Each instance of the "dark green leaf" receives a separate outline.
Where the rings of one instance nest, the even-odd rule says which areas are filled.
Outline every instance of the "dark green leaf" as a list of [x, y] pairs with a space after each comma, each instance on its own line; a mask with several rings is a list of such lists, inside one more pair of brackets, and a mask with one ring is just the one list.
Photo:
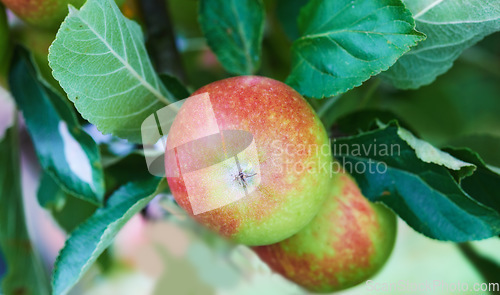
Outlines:
[[98, 205], [102, 204], [104, 192], [103, 174], [98, 149], [93, 139], [81, 129], [72, 110], [63, 99], [50, 89], [43, 85], [27, 53], [21, 49], [16, 52], [9, 79], [10, 85], [14, 97], [23, 114], [40, 162], [45, 171], [52, 176], [54, 180], [68, 192], [82, 199]]
[[134, 152], [105, 167], [105, 178], [107, 190], [108, 193], [112, 193], [112, 192], [128, 182], [142, 180], [147, 179], [152, 175], [148, 172], [146, 161], [143, 155], [139, 154], [138, 152]]
[[160, 79], [167, 89], [169, 89], [173, 96], [177, 101], [188, 98], [190, 95], [189, 91], [185, 88], [185, 87], [176, 77], [166, 74], [159, 74]]
[[87, 220], [76, 229], [67, 240], [56, 261], [53, 277], [52, 284], [55, 295], [67, 294], [70, 290], [97, 259], [102, 252], [110, 245], [118, 232], [130, 218], [144, 208], [156, 195], [164, 187], [164, 182], [160, 182], [160, 178], [150, 177], [149, 179], [141, 181], [131, 182], [123, 186], [114, 193], [109, 199], [104, 207], [100, 208]]
[[292, 71], [286, 82], [307, 97], [323, 98], [336, 95], [358, 86], [372, 76], [388, 69], [402, 55], [418, 42], [424, 39], [424, 35], [416, 31], [414, 22], [410, 12], [406, 9], [400, 0], [311, 0], [301, 11], [299, 19], [299, 28], [302, 36], [294, 42], [292, 49]]
[[[452, 176], [449, 169], [455, 161], [459, 166], [461, 161], [450, 159], [440, 159], [445, 163], [424, 162], [419, 154], [408, 142], [401, 137], [400, 129], [397, 125], [391, 124], [383, 128], [347, 138], [337, 139], [333, 147], [335, 156], [356, 179], [366, 197], [372, 201], [381, 201], [393, 210], [412, 227], [417, 231], [427, 236], [435, 239], [459, 242], [488, 238], [500, 234], [500, 213], [495, 210], [484, 205], [472, 198], [462, 189]], [[433, 159], [439, 159], [438, 155], [434, 155]]]
[[432, 82], [440, 75], [449, 70], [463, 50], [473, 45], [486, 36], [500, 29], [500, 0], [470, 0], [454, 1], [432, 0], [403, 0], [414, 16], [417, 29], [427, 35], [427, 39], [402, 57], [384, 76], [390, 80], [396, 87], [404, 89], [410, 88], [414, 89]]
[[23, 199], [20, 182], [20, 171], [19, 146], [17, 130], [17, 124], [13, 128], [8, 129], [4, 138], [0, 143], [0, 247], [6, 260], [7, 272], [1, 283], [1, 290], [6, 294], [49, 295], [49, 290], [48, 281], [39, 258], [33, 249], [26, 226], [23, 204]]
[[200, 0], [199, 22], [209, 45], [216, 55], [223, 66], [230, 72], [234, 74], [254, 74], [260, 65], [261, 51], [261, 45], [263, 36], [264, 20], [264, 8], [262, 0]]
[[[469, 147], [479, 152], [484, 160], [496, 159], [500, 155], [494, 147], [495, 138], [473, 141], [477, 138], [471, 137], [469, 141], [466, 137], [476, 134], [500, 137], [500, 105], [498, 101], [498, 93], [500, 93], [500, 84], [497, 77], [493, 76], [487, 72], [459, 61], [447, 74], [440, 77], [435, 83], [414, 91], [396, 91], [381, 87], [372, 100], [371, 106], [390, 110], [406, 121], [427, 141], [441, 147], [446, 146]], [[355, 106], [360, 103], [359, 99], [350, 96], [356, 89], [347, 94], [342, 99], [342, 103], [349, 103]], [[498, 47], [500, 43], [492, 37], [493, 44]], [[498, 64], [496, 60], [491, 60], [492, 65]], [[483, 155], [481, 151], [486, 151], [490, 156]], [[492, 162], [490, 164], [499, 165]]]
[[389, 111], [384, 110], [370, 109], [364, 109], [359, 111], [353, 112], [341, 117], [337, 121], [338, 127], [343, 133], [352, 135], [360, 132], [369, 130], [376, 126], [376, 121], [387, 123], [396, 120], [399, 124], [401, 126], [415, 134], [414, 130], [411, 130], [411, 127], [395, 114]]
[[[7, 269], [6, 260], [3, 254], [1, 247], [0, 248], [0, 282], [2, 281], [4, 276], [6, 275]], [[2, 288], [0, 283], [0, 293], [2, 292]]]
[[445, 151], [462, 160], [476, 165], [477, 169], [474, 174], [463, 179], [460, 184], [463, 189], [472, 197], [479, 202], [487, 206], [496, 210], [500, 213], [500, 174], [487, 165], [478, 154], [469, 149], [446, 148]]
[[58, 210], [65, 204], [66, 194], [57, 183], [52, 178], [48, 173], [43, 173], [41, 178], [39, 187], [37, 192], [37, 196], [39, 204], [43, 207], [47, 209], [54, 210]]
[[496, 135], [486, 134], [470, 134], [448, 141], [447, 145], [457, 147], [465, 147], [469, 148], [480, 155], [483, 160], [488, 164], [500, 167], [500, 136]]
[[300, 35], [297, 21], [298, 19], [301, 8], [307, 4], [309, 0], [277, 0], [276, 13], [278, 19], [281, 23], [285, 32], [289, 39], [293, 41], [300, 37]]

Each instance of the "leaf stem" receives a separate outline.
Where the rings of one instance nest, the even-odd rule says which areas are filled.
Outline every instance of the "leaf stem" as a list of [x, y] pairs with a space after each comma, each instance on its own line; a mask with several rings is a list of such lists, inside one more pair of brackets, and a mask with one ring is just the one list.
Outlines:
[[361, 100], [359, 104], [359, 108], [362, 108], [366, 106], [370, 100], [377, 89], [381, 82], [381, 79], [377, 78], [374, 78], [374, 79], [369, 87], [366, 91], [365, 94]]
[[329, 113], [328, 111], [338, 100], [342, 95], [342, 94], [332, 97], [328, 98], [325, 98], [328, 100], [320, 106], [317, 110], [317, 114], [319, 118], [323, 121], [325, 115]]

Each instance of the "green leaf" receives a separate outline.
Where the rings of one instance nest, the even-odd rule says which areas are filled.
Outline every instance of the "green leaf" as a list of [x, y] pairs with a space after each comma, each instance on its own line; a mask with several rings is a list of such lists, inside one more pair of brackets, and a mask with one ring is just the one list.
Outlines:
[[486, 163], [497, 166], [500, 166], [500, 136], [484, 133], [479, 134], [473, 134], [465, 135], [461, 137], [448, 141], [447, 145], [457, 147], [465, 147], [469, 148], [480, 155], [481, 157]]
[[41, 178], [39, 187], [37, 193], [37, 198], [40, 205], [41, 206], [47, 209], [53, 210], [57, 210], [61, 208], [64, 204], [66, 199], [66, 194], [57, 183], [57, 182], [53, 180], [51, 176], [47, 173], [43, 173]]
[[208, 44], [214, 52], [221, 63], [230, 73], [237, 74], [246, 75], [255, 73], [260, 66], [261, 52], [261, 45], [263, 37], [264, 21], [264, 8], [262, 0], [200, 0], [199, 22]]
[[310, 0], [278, 0], [276, 6], [276, 15], [278, 19], [281, 23], [286, 34], [289, 39], [293, 41], [300, 37], [297, 21], [301, 8], [307, 4]]
[[177, 101], [185, 99], [189, 97], [190, 93], [182, 83], [175, 77], [167, 74], [161, 73], [160, 72], [159, 76], [162, 82], [165, 86], [166, 88], [170, 90], [173, 96]]
[[360, 133], [362, 131], [370, 130], [377, 126], [377, 122], [388, 123], [392, 121], [397, 121], [400, 126], [408, 130], [414, 134], [416, 133], [406, 122], [392, 112], [386, 110], [370, 109], [363, 109], [361, 110], [352, 112], [338, 118], [337, 123], [338, 127], [341, 132], [351, 135]]
[[405, 129], [400, 127], [397, 132], [398, 136], [403, 140], [414, 150], [417, 157], [422, 161], [426, 163], [431, 163], [443, 166], [450, 170], [453, 170], [458, 172], [460, 178], [464, 177], [469, 176], [473, 173], [476, 168], [476, 166], [470, 163], [462, 161], [452, 156], [448, 153], [442, 151], [425, 141], [417, 138], [412, 133]]
[[432, 0], [404, 0], [409, 10], [413, 13], [417, 29], [427, 35], [427, 39], [419, 44], [406, 54], [388, 71], [384, 74], [396, 87], [404, 89], [415, 89], [421, 86], [429, 84], [434, 81], [437, 77], [450, 69], [463, 50], [473, 45], [488, 35], [500, 29], [500, 2], [496, 0], [468, 0], [454, 1]]
[[54, 41], [49, 50], [49, 61], [53, 74], [83, 117], [96, 126], [104, 134], [110, 133], [133, 142], [141, 142], [141, 124], [149, 115], [175, 100], [173, 96], [161, 82], [148, 57], [143, 41], [143, 35], [139, 26], [123, 16], [113, 0], [89, 0], [79, 11], [70, 6], [70, 13], [61, 26]]
[[56, 261], [53, 276], [52, 284], [55, 295], [67, 294], [70, 290], [97, 259], [102, 252], [110, 245], [118, 232], [130, 218], [144, 208], [157, 194], [162, 189], [165, 184], [160, 178], [150, 177], [149, 179], [141, 181], [131, 182], [123, 186], [114, 193], [109, 199], [104, 207], [100, 208], [87, 220], [76, 229], [67, 240]]
[[333, 147], [335, 156], [356, 179], [364, 195], [373, 202], [382, 202], [392, 209], [415, 230], [427, 236], [435, 239], [459, 242], [488, 238], [500, 234], [500, 213], [493, 209], [479, 202], [462, 189], [452, 176], [449, 169], [441, 164], [429, 163], [424, 162], [417, 156], [417, 152], [404, 140], [399, 135], [399, 127], [393, 123], [383, 128], [361, 134], [353, 137], [337, 139]]
[[[463, 62], [457, 62], [455, 66], [445, 75], [441, 77], [434, 83], [416, 90], [394, 91], [389, 88], [380, 88], [371, 103], [372, 107], [376, 107], [390, 110], [410, 124], [417, 131], [419, 136], [437, 146], [441, 147], [446, 146], [469, 147], [478, 152], [489, 164], [499, 165], [489, 161], [492, 157], [487, 157], [480, 152], [486, 151], [493, 156], [498, 153], [494, 147], [488, 139], [474, 142], [475, 138], [466, 139], [462, 143], [454, 140], [474, 134], [490, 134], [494, 136], [500, 136], [500, 105], [498, 101], [498, 93], [500, 93], [500, 84], [498, 78], [479, 68], [473, 67]], [[346, 102], [355, 106], [361, 102], [355, 97], [351, 97], [351, 93], [356, 92], [357, 89], [346, 94]], [[498, 49], [500, 39], [496, 38], [489, 38]], [[499, 62], [491, 60], [493, 66]]]
[[9, 43], [9, 28], [7, 16], [4, 5], [0, 2], [0, 86], [3, 86], [4, 82], [2, 75], [3, 76], [5, 72], [8, 65], [8, 53], [10, 48]]
[[70, 233], [80, 224], [85, 220], [91, 216], [98, 207], [88, 202], [82, 200], [64, 192], [58, 184], [46, 172], [42, 176], [37, 194], [40, 205], [49, 210], [52, 216], [57, 223], [65, 232]]
[[4, 139], [5, 132], [13, 125], [15, 116], [15, 104], [12, 97], [10, 93], [6, 91], [3, 87], [0, 86], [0, 106], [2, 106], [0, 109], [0, 140]]
[[455, 157], [476, 165], [477, 169], [474, 174], [462, 180], [460, 184], [462, 188], [479, 202], [495, 210], [500, 213], [500, 173], [493, 168], [487, 165], [477, 153], [469, 149], [448, 148], [444, 150]]
[[102, 204], [104, 193], [103, 175], [98, 148], [93, 139], [81, 129], [72, 110], [61, 97], [50, 89], [44, 86], [26, 51], [20, 49], [16, 53], [9, 78], [11, 90], [18, 105], [22, 112], [41, 165], [64, 190], [84, 200], [98, 205]]
[[301, 11], [299, 19], [299, 28], [302, 36], [294, 42], [292, 48], [292, 70], [290, 75], [287, 79], [287, 83], [305, 96], [319, 98], [330, 97], [347, 91], [359, 85], [371, 77], [389, 68], [402, 55], [419, 41], [423, 40], [425, 36], [414, 29], [415, 25], [410, 13], [400, 0], [382, 0], [378, 1], [364, 0], [311, 0]]
[[[96, 211], [97, 207], [65, 193], [48, 175], [43, 175], [38, 192], [38, 197], [40, 204], [49, 210], [55, 220], [67, 233], [71, 233], [75, 228], [91, 216]], [[116, 190], [127, 183], [134, 181], [146, 180], [151, 177], [147, 169], [145, 157], [135, 152], [108, 163], [104, 168], [104, 177], [106, 185], [106, 196], [110, 195]]]
[[49, 288], [47, 279], [41, 262], [31, 243], [26, 226], [23, 204], [23, 199], [20, 182], [20, 172], [19, 145], [17, 129], [17, 123], [12, 128], [8, 129], [4, 138], [0, 143], [0, 247], [6, 261], [7, 269], [7, 274], [2, 278], [0, 290], [7, 294], [45, 295], [49, 295]]

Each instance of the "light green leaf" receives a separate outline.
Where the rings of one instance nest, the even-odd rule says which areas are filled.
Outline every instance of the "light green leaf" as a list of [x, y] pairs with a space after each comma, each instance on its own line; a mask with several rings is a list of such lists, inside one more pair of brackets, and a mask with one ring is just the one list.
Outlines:
[[110, 133], [134, 142], [141, 142], [140, 130], [141, 124], [146, 117], [175, 99], [162, 83], [154, 70], [143, 43], [143, 35], [139, 26], [123, 16], [113, 0], [89, 0], [79, 11], [72, 7], [68, 16], [61, 26], [54, 41], [49, 50], [49, 61], [53, 74], [83, 117], [95, 125], [104, 134]]
[[495, 0], [404, 0], [409, 10], [413, 13], [417, 29], [427, 35], [427, 39], [419, 44], [406, 54], [388, 71], [383, 75], [399, 88], [406, 89], [410, 88], [414, 89], [432, 82], [439, 76], [450, 69], [463, 50], [473, 45], [488, 35], [500, 29], [500, 1]]
[[55, 264], [52, 283], [53, 289], [55, 295], [67, 294], [70, 290], [97, 259], [106, 248], [110, 246], [115, 236], [130, 218], [144, 208], [165, 186], [165, 182], [158, 178], [152, 176], [146, 180], [131, 182], [123, 186], [113, 193], [104, 207], [100, 208], [87, 220], [74, 230], [66, 242], [64, 247], [60, 252]]
[[27, 53], [20, 49], [16, 53], [9, 78], [10, 87], [14, 97], [24, 116], [26, 124], [36, 150], [41, 165], [65, 191], [91, 203], [101, 206], [104, 196], [104, 190], [103, 173], [98, 148], [93, 139], [81, 129], [72, 110], [66, 102], [54, 92], [41, 83], [41, 79]]
[[264, 8], [262, 0], [200, 0], [199, 22], [209, 45], [216, 55], [223, 66], [231, 73], [236, 74], [246, 75], [255, 73], [260, 66], [261, 50], [261, 45], [263, 36], [264, 20]]
[[414, 22], [410, 12], [406, 9], [400, 0], [311, 0], [301, 11], [299, 18], [299, 28], [302, 36], [294, 42], [292, 48], [292, 70], [290, 75], [287, 79], [287, 83], [305, 96], [319, 98], [334, 96], [360, 85], [372, 76], [388, 69], [402, 55], [418, 42], [424, 39], [424, 35], [416, 31]]
[[0, 143], [0, 243], [0, 247], [7, 264], [7, 272], [1, 281], [0, 290], [7, 294], [44, 295], [49, 295], [49, 287], [47, 278], [40, 260], [31, 243], [26, 226], [23, 204], [23, 199], [20, 181], [20, 173], [19, 144], [17, 130], [17, 123], [12, 128], [8, 129], [4, 138]]
[[463, 177], [468, 176], [472, 174], [477, 167], [473, 164], [462, 161], [452, 156], [448, 153], [442, 151], [435, 147], [429, 143], [416, 137], [410, 132], [403, 128], [399, 127], [397, 133], [401, 139], [402, 139], [414, 150], [417, 157], [424, 162], [431, 163], [443, 166], [448, 169], [458, 171], [460, 176]]

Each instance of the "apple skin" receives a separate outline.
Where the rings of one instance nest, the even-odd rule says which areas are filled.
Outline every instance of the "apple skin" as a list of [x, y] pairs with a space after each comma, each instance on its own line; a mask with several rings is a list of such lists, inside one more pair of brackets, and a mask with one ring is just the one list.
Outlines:
[[298, 233], [290, 238], [276, 244], [252, 248], [260, 258], [269, 265], [272, 270], [312, 292], [325, 293], [341, 290], [354, 286], [366, 280], [380, 270], [390, 256], [395, 243], [397, 227], [397, 220], [395, 214], [382, 204], [371, 203], [363, 196], [354, 180], [347, 174], [343, 172], [336, 175], [331, 190], [331, 194], [318, 214], [310, 224]]
[[[260, 184], [253, 184], [250, 177], [249, 186], [256, 185], [254, 193], [221, 207], [199, 214], [193, 214], [193, 209], [189, 199], [185, 183], [182, 177], [173, 177], [169, 172], [175, 164], [169, 165], [166, 157], [167, 180], [173, 195], [178, 204], [201, 224], [229, 239], [247, 245], [268, 245], [290, 237], [308, 224], [318, 212], [329, 192], [330, 173], [318, 165], [324, 164], [327, 168], [332, 162], [331, 149], [327, 147], [326, 152], [308, 152], [301, 148], [293, 149], [300, 144], [304, 147], [309, 145], [328, 146], [329, 140], [321, 122], [312, 109], [300, 94], [285, 84], [269, 78], [254, 76], [239, 76], [218, 81], [205, 86], [194, 93], [182, 106], [173, 123], [167, 138], [167, 156], [169, 146], [175, 146], [185, 138], [200, 138], [206, 134], [205, 122], [201, 122], [199, 113], [206, 112], [191, 106], [190, 101], [196, 95], [208, 92], [219, 130], [241, 130], [251, 132], [255, 141], [260, 169]], [[209, 174], [199, 176], [200, 182], [207, 183], [207, 189], [201, 198], [208, 202], [225, 196], [228, 192], [242, 190], [241, 184], [233, 180], [234, 165], [222, 173], [227, 180], [222, 182], [219, 175]], [[206, 159], [213, 158], [214, 151], [201, 148], [195, 152], [206, 153]], [[242, 168], [247, 164], [244, 159], [240, 159]], [[290, 165], [296, 165], [294, 170]]]
[[[20, 18], [29, 24], [30, 24], [39, 28], [52, 29], [57, 29], [68, 13], [68, 3], [77, 8], [80, 8], [87, 0], [0, 0], [8, 8]], [[120, 5], [125, 1], [123, 0], [116, 0], [117, 4]]]

